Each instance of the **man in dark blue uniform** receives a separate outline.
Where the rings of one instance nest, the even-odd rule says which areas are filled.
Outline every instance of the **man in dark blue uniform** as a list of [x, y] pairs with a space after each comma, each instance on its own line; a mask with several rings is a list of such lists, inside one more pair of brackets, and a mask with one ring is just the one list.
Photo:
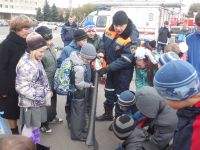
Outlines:
[[78, 28], [78, 26], [74, 21], [74, 16], [72, 16], [70, 15], [67, 22], [62, 26], [61, 33], [61, 38], [64, 44], [64, 46], [66, 46], [70, 44], [73, 39], [73, 36], [75, 32]]
[[[122, 92], [129, 89], [129, 86], [132, 79], [134, 67], [134, 62], [135, 62], [133, 53], [136, 48], [137, 43], [138, 39], [138, 32], [135, 26], [124, 11], [119, 11], [114, 14], [113, 18], [113, 22], [111, 26], [107, 29], [106, 30], [103, 36], [102, 42], [103, 42], [101, 49], [99, 51], [99, 56], [105, 55], [104, 56], [106, 61], [108, 65], [106, 68], [103, 68], [99, 70], [99, 75], [107, 74], [107, 77], [105, 87], [105, 93], [106, 101], [104, 102], [104, 106], [105, 112], [104, 114], [96, 118], [97, 121], [109, 121], [113, 119], [113, 113], [112, 115], [114, 105], [118, 98], [118, 95]], [[119, 105], [118, 107], [116, 103], [115, 115], [117, 116], [120, 114]]]

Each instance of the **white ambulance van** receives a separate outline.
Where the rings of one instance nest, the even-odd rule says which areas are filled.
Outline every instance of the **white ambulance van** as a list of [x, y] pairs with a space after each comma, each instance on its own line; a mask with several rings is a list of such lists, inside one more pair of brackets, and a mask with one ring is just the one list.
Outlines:
[[158, 33], [159, 28], [163, 25], [164, 21], [169, 20], [171, 16], [172, 11], [170, 9], [166, 9], [164, 6], [159, 4], [151, 5], [139, 4], [141, 5], [121, 6], [111, 6], [109, 10], [102, 10], [91, 12], [85, 19], [82, 23], [81, 26], [82, 28], [86, 20], [94, 21], [96, 25], [97, 33], [100, 35], [102, 35], [106, 28], [110, 26], [112, 23], [112, 18], [116, 11], [122, 10], [126, 12], [128, 16], [136, 26], [140, 34], [140, 39], [144, 39], [155, 40], [157, 39]]

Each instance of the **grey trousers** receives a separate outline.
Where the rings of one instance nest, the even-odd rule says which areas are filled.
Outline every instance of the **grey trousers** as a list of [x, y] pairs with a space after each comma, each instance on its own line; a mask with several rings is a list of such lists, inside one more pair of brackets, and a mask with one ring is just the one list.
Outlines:
[[84, 90], [76, 90], [78, 91], [74, 92], [73, 99], [72, 97], [71, 104], [70, 121], [71, 138], [74, 139], [80, 139], [84, 131], [85, 123], [85, 95]]

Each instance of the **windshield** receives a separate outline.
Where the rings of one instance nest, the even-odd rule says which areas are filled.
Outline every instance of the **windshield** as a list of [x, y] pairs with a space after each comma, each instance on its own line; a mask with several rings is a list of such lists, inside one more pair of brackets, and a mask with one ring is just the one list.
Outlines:
[[84, 19], [80, 25], [80, 27], [84, 27], [85, 22], [88, 21], [94, 21], [93, 18], [94, 20], [94, 16], [89, 16], [91, 15], [88, 16]]
[[98, 16], [97, 19], [96, 23], [96, 27], [106, 27], [107, 20], [107, 16]]

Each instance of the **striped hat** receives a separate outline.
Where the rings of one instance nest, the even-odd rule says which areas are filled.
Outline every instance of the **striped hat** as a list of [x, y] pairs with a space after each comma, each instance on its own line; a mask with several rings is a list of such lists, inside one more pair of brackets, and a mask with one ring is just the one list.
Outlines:
[[181, 60], [174, 60], [176, 61], [171, 61], [166, 64], [157, 71], [154, 77], [154, 86], [157, 91], [160, 95], [166, 99], [171, 100], [177, 101], [184, 100], [191, 97], [195, 95], [199, 92], [199, 80], [197, 72], [191, 64], [185, 61]]
[[162, 66], [171, 61], [178, 60], [180, 60], [179, 56], [174, 52], [170, 51], [170, 52], [165, 53], [161, 55], [158, 61], [161, 66]]
[[126, 106], [127, 107], [132, 105], [135, 104], [135, 93], [133, 91], [127, 90], [123, 92], [122, 92], [119, 97], [118, 100], [118, 104], [122, 106]]
[[124, 114], [124, 115], [119, 116], [119, 117], [114, 120], [112, 126], [113, 124], [113, 131], [114, 133], [119, 139], [124, 140], [131, 134], [135, 127], [134, 124], [134, 120], [129, 116]]

